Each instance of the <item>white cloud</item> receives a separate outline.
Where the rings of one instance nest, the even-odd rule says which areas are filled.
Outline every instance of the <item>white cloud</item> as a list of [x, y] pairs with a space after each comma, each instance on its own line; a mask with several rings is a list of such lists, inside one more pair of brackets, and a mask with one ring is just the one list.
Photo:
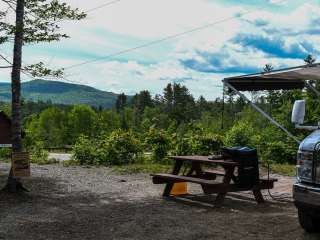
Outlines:
[[[219, 54], [224, 50], [225, 55], [221, 60], [225, 67], [261, 67], [270, 62], [276, 67], [282, 67], [286, 65], [299, 65], [302, 61], [295, 59], [271, 57], [258, 50], [244, 48], [238, 44], [229, 42], [240, 33], [249, 33], [254, 35], [283, 36], [295, 31], [300, 32], [309, 28], [312, 20], [320, 16], [320, 6], [306, 2], [290, 12], [282, 5], [275, 10], [259, 10], [235, 19], [223, 22], [208, 28], [128, 54], [121, 55], [121, 59], [107, 59], [78, 67], [67, 71], [71, 80], [90, 85], [107, 91], [122, 92], [129, 94], [145, 89], [150, 90], [153, 94], [160, 93], [166, 84], [173, 81], [183, 81], [189, 87], [191, 92], [197, 96], [202, 94], [211, 99], [221, 95], [220, 80], [230, 74], [206, 73], [197, 71], [183, 66], [179, 61], [187, 59], [193, 59], [200, 63], [210, 66], [211, 62], [198, 52], [204, 52], [213, 56]], [[44, 48], [40, 51], [29, 49], [24, 57], [27, 63], [41, 60], [50, 64], [54, 67], [68, 66], [135, 46], [173, 34], [189, 30], [219, 20], [226, 19], [246, 10], [240, 7], [225, 6], [220, 2], [210, 2], [206, 0], [123, 0], [117, 3], [90, 13], [88, 19], [78, 23], [64, 22], [63, 27], [70, 34], [72, 38], [53, 45], [50, 50]], [[292, 34], [284, 37], [285, 47], [304, 40], [315, 46], [320, 44], [319, 35], [298, 34]], [[104, 0], [93, 0], [89, 1], [67, 0], [74, 6], [83, 9], [89, 9], [107, 2]], [[270, 0], [269, 4], [279, 4], [279, 0]], [[1, 71], [0, 76], [2, 80], [7, 73]], [[281, 1], [282, 4], [290, 1]], [[70, 48], [74, 53], [69, 53]]]

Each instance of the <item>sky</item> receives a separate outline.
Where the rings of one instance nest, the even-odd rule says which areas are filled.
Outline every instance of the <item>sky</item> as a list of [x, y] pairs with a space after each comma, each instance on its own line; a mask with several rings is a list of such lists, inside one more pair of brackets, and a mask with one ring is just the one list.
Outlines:
[[[229, 76], [260, 72], [265, 64], [272, 64], [275, 69], [294, 66], [303, 64], [303, 59], [309, 54], [320, 57], [320, 0], [182, 0], [92, 0], [88, 1], [68, 0], [67, 3], [84, 11], [98, 7], [109, 2], [113, 3], [88, 12], [87, 18], [78, 22], [65, 21], [60, 23], [63, 30], [71, 37], [55, 43], [24, 46], [23, 53], [23, 64], [30, 64], [42, 61], [52, 68], [66, 68], [65, 73], [68, 81], [91, 86], [103, 90], [132, 95], [142, 90], [149, 90], [153, 95], [162, 93], [164, 87], [169, 83], [177, 82], [187, 86], [191, 93], [197, 98], [202, 95], [206, 98], [212, 100], [222, 95], [222, 79]], [[0, 81], [9, 82], [10, 70], [0, 69]], [[0, 52], [11, 58], [12, 45], [0, 46]], [[31, 80], [28, 76], [23, 76], [23, 81]], [[134, 50], [126, 51], [140, 46], [146, 46]], [[166, 41], [157, 41], [168, 37]]]

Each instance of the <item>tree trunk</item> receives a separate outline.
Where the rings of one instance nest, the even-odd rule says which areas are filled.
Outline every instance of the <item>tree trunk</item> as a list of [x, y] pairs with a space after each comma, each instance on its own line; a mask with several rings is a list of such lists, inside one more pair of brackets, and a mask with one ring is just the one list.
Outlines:
[[[17, 0], [16, 11], [16, 29], [14, 42], [13, 63], [11, 78], [12, 98], [12, 134], [12, 152], [22, 152], [21, 125], [21, 76], [22, 54], [23, 39], [24, 29], [24, 10], [25, 0]], [[13, 177], [12, 170], [11, 168], [8, 179], [7, 188], [10, 192], [15, 192], [24, 189], [19, 179]]]

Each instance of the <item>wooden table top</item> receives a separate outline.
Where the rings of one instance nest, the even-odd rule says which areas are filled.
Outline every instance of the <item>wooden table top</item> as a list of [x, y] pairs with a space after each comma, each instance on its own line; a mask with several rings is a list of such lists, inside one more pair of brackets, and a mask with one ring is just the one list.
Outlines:
[[239, 166], [239, 163], [231, 160], [225, 159], [209, 159], [209, 156], [199, 156], [196, 155], [192, 156], [171, 156], [170, 158], [174, 159], [172, 160], [197, 162], [212, 164], [217, 164], [225, 166]]

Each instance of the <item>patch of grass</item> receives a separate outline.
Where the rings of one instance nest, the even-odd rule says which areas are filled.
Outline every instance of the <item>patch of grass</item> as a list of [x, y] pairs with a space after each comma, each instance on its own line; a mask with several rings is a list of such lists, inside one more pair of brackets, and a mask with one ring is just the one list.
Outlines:
[[1, 157], [0, 162], [9, 163], [11, 162], [11, 158], [2, 158]]
[[31, 163], [37, 164], [40, 165], [47, 165], [59, 163], [59, 160], [53, 158], [47, 159], [49, 158], [45, 159], [46, 158], [42, 159], [38, 158], [34, 159], [34, 158], [32, 159], [31, 157]]
[[62, 163], [64, 167], [77, 166], [81, 165], [80, 164], [77, 160], [71, 159], [70, 160], [64, 161]]
[[295, 176], [296, 174], [296, 166], [291, 164], [282, 164], [272, 163], [270, 167], [272, 172], [275, 173], [288, 176]]
[[167, 172], [171, 170], [172, 169], [172, 165], [161, 164], [155, 163], [135, 163], [137, 164], [132, 164], [119, 166], [115, 166], [113, 167], [113, 171], [120, 174], [128, 174], [145, 173], [149, 174], [156, 173]]

